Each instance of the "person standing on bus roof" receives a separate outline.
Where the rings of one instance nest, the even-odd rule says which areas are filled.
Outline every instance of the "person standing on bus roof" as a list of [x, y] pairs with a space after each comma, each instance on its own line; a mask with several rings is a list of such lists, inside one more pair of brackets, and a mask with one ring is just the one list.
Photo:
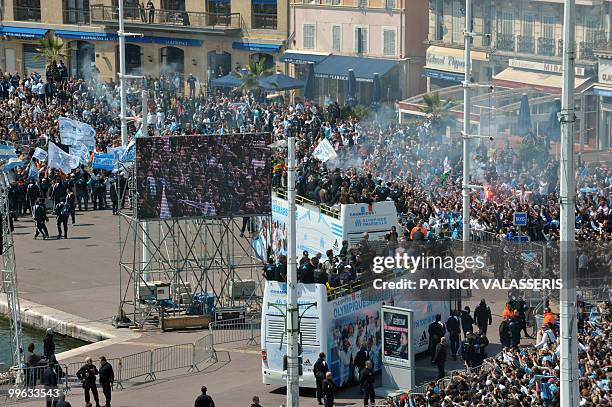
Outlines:
[[318, 358], [313, 367], [313, 372], [315, 377], [316, 383], [316, 394], [317, 400], [319, 405], [322, 405], [323, 394], [322, 387], [323, 381], [324, 381], [329, 370], [328, 365], [325, 359], [326, 356], [325, 353], [321, 352]]
[[322, 389], [324, 397], [324, 407], [333, 407], [334, 403], [334, 399], [336, 391], [336, 386], [333, 380], [331, 372], [327, 372], [324, 380], [322, 384]]

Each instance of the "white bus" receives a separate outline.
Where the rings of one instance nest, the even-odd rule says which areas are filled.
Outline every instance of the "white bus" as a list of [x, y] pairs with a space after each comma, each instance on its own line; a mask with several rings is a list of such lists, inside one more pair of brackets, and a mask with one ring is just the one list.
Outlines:
[[[300, 387], [315, 388], [316, 384], [313, 372], [313, 367], [321, 351], [325, 353], [336, 384], [340, 386], [350, 384], [354, 376], [353, 362], [357, 352], [363, 344], [371, 351], [375, 371], [381, 370], [381, 307], [383, 303], [414, 310], [414, 320], [413, 333], [415, 354], [427, 351], [429, 341], [428, 332], [428, 325], [435, 321], [435, 314], [441, 314], [444, 322], [450, 314], [451, 299], [435, 301], [410, 301], [409, 291], [376, 290], [372, 288], [371, 283], [362, 283], [362, 289], [352, 292], [348, 289], [344, 295], [328, 295], [325, 285], [299, 283], [297, 287], [301, 318], [299, 327], [302, 352], [302, 376], [300, 376]], [[263, 300], [261, 328], [262, 374], [264, 384], [279, 385], [286, 384], [286, 373], [283, 362], [286, 351], [285, 321], [284, 317], [286, 302], [286, 283], [274, 281], [266, 281]]]

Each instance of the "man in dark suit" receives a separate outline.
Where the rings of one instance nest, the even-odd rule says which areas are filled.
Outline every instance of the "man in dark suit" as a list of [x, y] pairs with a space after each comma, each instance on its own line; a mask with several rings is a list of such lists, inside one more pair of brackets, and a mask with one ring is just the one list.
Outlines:
[[460, 341], [461, 327], [460, 319], [458, 315], [458, 311], [453, 311], [451, 315], [448, 319], [446, 325], [447, 331], [448, 329], [452, 355], [454, 360], [457, 360], [457, 353], [459, 349], [460, 345]]
[[322, 400], [323, 396], [322, 387], [323, 382], [329, 369], [328, 365], [325, 359], [325, 353], [321, 352], [318, 358], [313, 367], [313, 372], [315, 377], [316, 383], [316, 394], [317, 400], [319, 405], [323, 405]]
[[441, 338], [445, 336], [446, 332], [445, 324], [441, 322], [441, 315], [437, 313], [436, 317], [436, 321], [430, 324], [428, 328], [430, 352], [431, 359], [431, 363], [434, 364], [435, 360], [436, 348]]
[[372, 368], [372, 363], [370, 360], [366, 360], [364, 368], [360, 372], [360, 383], [363, 394], [364, 407], [368, 407], [368, 401], [370, 406], [374, 406], [375, 402], [374, 378], [374, 374]]
[[445, 374], [445, 365], [447, 356], [446, 345], [446, 339], [447, 338], [443, 337], [440, 339], [440, 343], [437, 344], [434, 359], [435, 364], [438, 368], [438, 379], [444, 378]]

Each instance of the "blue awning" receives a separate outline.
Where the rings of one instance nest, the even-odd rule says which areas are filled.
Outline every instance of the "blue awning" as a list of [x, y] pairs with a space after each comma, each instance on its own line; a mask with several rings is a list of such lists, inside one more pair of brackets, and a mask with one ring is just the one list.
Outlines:
[[222, 87], [233, 88], [238, 87], [242, 85], [242, 83], [241, 79], [237, 77], [232, 74], [230, 74], [214, 79], [210, 82], [213, 87]]
[[280, 45], [269, 44], [253, 43], [233, 42], [232, 47], [233, 49], [253, 51], [260, 52], [279, 52], [281, 47]]
[[284, 62], [296, 64], [308, 64], [312, 63], [316, 64], [322, 61], [329, 56], [329, 54], [325, 55], [304, 53], [292, 51], [287, 51], [279, 58], [280, 62]]
[[276, 5], [277, 4], [277, 0], [252, 0], [252, 4], [272, 4]]
[[605, 87], [597, 87], [597, 86], [593, 88], [593, 94], [600, 96], [608, 97], [612, 97], [612, 89]]
[[260, 79], [259, 82], [262, 87], [267, 90], [287, 90], [304, 88], [305, 84], [304, 80], [297, 79], [280, 73], [276, 73]]
[[454, 82], [461, 83], [464, 79], [464, 75], [460, 74], [453, 73], [428, 69], [424, 69], [423, 76], [429, 77], [433, 79], [439, 79]]
[[378, 73], [380, 77], [384, 77], [388, 72], [398, 65], [398, 61], [394, 60], [347, 56], [334, 55], [330, 55], [315, 66], [315, 76], [319, 78], [324, 78], [344, 80], [348, 80], [348, 70], [353, 68], [355, 77], [358, 82], [373, 82], [374, 77], [374, 73]]
[[[149, 36], [142, 37], [126, 37], [126, 42], [131, 43], [152, 43], [164, 45], [179, 46], [201, 46], [204, 41], [200, 40], [181, 38]], [[66, 30], [56, 30], [54, 34], [58, 37], [69, 39], [91, 40], [98, 41], [109, 41], [118, 42], [118, 36], [116, 33], [96, 32], [68, 31]]]
[[31, 39], [38, 38], [44, 38], [49, 29], [30, 28], [20, 27], [4, 26], [0, 26], [0, 35], [12, 37]]

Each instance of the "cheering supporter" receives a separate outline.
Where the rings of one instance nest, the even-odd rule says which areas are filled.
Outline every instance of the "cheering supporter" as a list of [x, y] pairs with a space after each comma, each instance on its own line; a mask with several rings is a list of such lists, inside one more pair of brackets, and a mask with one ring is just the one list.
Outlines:
[[[526, 407], [530, 406], [541, 406], [545, 407], [559, 405], [560, 367], [560, 341], [555, 337], [546, 346], [535, 346], [515, 348], [505, 348], [496, 357], [487, 359], [480, 369], [472, 369], [459, 373], [455, 372], [449, 379], [430, 384], [424, 393], [416, 394], [403, 394], [393, 401], [400, 407], [451, 406], [480, 406], [501, 405]], [[587, 313], [583, 307], [580, 319], [586, 320], [579, 333], [578, 344], [580, 406], [603, 406], [612, 403], [610, 383], [612, 379], [612, 311], [610, 303], [598, 303]]]

